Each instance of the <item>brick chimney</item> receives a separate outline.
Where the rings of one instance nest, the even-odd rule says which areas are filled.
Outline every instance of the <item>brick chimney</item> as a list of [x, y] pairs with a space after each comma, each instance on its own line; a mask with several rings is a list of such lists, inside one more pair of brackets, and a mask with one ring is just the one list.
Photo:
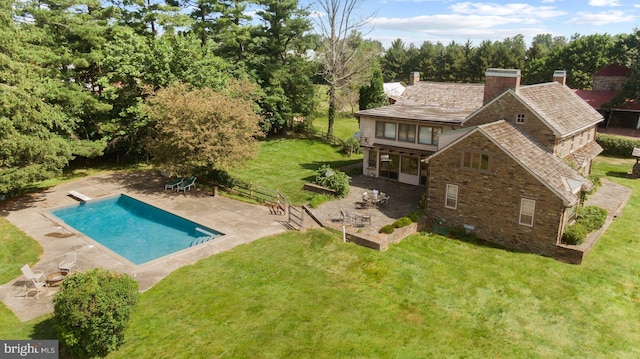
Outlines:
[[413, 85], [417, 84], [420, 80], [420, 73], [416, 71], [412, 72], [411, 72], [409, 77], [409, 81], [408, 85]]
[[553, 74], [553, 81], [560, 83], [562, 85], [566, 85], [566, 71], [564, 70], [555, 70]]
[[509, 88], [517, 90], [520, 85], [521, 73], [520, 69], [505, 69], [491, 68], [486, 70], [485, 77], [484, 93], [483, 102], [486, 103]]

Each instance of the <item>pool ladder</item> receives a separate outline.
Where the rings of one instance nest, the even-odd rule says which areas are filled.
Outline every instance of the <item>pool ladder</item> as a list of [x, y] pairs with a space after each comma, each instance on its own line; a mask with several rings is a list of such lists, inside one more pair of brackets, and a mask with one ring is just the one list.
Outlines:
[[190, 247], [192, 247], [192, 246], [205, 243], [214, 238], [213, 236], [210, 236], [206, 237], [200, 237], [195, 239], [191, 242]]
[[195, 230], [199, 232], [208, 235], [205, 237], [199, 237], [195, 239], [191, 242], [190, 247], [200, 244], [205, 243], [212, 239], [216, 237], [214, 234], [196, 226]]

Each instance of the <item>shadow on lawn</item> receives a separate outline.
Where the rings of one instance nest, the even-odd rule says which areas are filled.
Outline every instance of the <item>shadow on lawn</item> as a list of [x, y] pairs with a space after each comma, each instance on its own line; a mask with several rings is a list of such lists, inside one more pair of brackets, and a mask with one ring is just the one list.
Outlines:
[[627, 172], [610, 171], [606, 171], [606, 176], [610, 177], [625, 178], [634, 178]]
[[483, 247], [497, 249], [506, 251], [512, 253], [520, 253], [527, 254], [531, 253], [523, 250], [508, 247], [486, 240], [478, 238], [474, 233], [466, 233], [464, 229], [460, 228], [452, 227], [446, 227], [438, 225], [431, 226], [431, 232], [445, 237], [467, 243], [472, 244]]

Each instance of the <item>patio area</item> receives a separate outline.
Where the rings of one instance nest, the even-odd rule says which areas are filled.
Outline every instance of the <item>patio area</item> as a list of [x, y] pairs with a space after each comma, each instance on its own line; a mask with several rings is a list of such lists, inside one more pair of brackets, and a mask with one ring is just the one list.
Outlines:
[[[348, 196], [339, 200], [334, 200], [323, 204], [315, 208], [306, 208], [312, 217], [323, 226], [341, 231], [344, 225], [347, 240], [365, 246], [379, 250], [386, 250], [391, 243], [395, 243], [406, 236], [405, 232], [415, 231], [415, 224], [406, 228], [397, 229], [390, 235], [378, 233], [381, 227], [393, 223], [396, 219], [406, 216], [419, 209], [420, 198], [424, 192], [424, 187], [408, 185], [383, 179], [364, 176], [354, 176], [350, 184], [350, 191]], [[374, 190], [389, 197], [383, 201], [373, 204], [366, 204], [362, 194], [367, 193], [370, 197]]]

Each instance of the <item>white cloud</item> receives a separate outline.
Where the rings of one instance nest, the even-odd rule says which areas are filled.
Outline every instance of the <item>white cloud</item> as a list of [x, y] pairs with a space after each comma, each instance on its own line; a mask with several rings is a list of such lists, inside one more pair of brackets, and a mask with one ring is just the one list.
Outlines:
[[565, 12], [558, 10], [552, 6], [534, 6], [524, 3], [499, 4], [495, 3], [482, 3], [465, 2], [452, 5], [450, 8], [453, 12], [463, 14], [487, 15], [508, 16], [531, 16], [541, 18], [550, 18], [565, 15]]
[[608, 6], [621, 6], [620, 1], [618, 0], [591, 0], [587, 3], [591, 6], [597, 7]]
[[617, 23], [632, 22], [637, 18], [633, 15], [627, 14], [623, 11], [605, 11], [607, 12], [594, 13], [580, 12], [575, 15], [572, 19], [567, 22], [569, 24], [590, 25], [594, 25], [598, 26]]

